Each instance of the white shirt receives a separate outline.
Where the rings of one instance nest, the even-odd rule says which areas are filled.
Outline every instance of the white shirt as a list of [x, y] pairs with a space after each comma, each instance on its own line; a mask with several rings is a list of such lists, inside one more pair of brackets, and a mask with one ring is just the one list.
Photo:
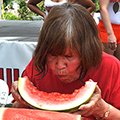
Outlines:
[[[110, 0], [109, 7], [108, 5], [108, 10], [110, 18], [111, 23], [118, 24], [120, 24], [120, 2], [114, 2], [114, 0]], [[118, 0], [118, 1], [119, 1], [120, 0]], [[101, 20], [101, 17], [100, 18]]]
[[67, 2], [67, 0], [64, 0], [60, 2], [54, 2], [50, 0], [45, 0], [45, 4], [46, 14], [47, 16], [49, 11], [53, 6], [58, 5], [60, 5]]

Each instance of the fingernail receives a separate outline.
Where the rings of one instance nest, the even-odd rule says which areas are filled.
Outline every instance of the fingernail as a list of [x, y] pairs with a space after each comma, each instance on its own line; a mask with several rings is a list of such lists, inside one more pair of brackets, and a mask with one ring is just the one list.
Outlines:
[[82, 110], [83, 110], [83, 107], [81, 106], [77, 109]]

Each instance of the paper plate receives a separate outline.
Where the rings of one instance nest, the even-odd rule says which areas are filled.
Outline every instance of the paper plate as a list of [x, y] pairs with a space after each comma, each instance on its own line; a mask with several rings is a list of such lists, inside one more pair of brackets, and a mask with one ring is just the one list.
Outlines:
[[3, 80], [0, 79], [0, 104], [1, 108], [2, 106], [6, 106], [4, 105], [6, 104], [9, 92], [9, 89], [7, 83]]

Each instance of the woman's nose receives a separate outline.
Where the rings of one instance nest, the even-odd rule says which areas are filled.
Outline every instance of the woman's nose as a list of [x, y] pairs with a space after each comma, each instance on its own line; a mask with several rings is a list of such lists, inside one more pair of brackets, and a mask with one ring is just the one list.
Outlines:
[[59, 69], [64, 69], [67, 65], [64, 57], [60, 56], [58, 56], [57, 59], [56, 63], [56, 67]]

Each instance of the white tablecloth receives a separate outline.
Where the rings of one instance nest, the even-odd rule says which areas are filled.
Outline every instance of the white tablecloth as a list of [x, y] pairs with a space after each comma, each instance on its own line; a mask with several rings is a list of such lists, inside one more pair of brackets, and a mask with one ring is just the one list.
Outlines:
[[8, 84], [10, 90], [11, 84], [11, 83], [19, 77], [20, 77], [27, 64], [28, 64], [32, 57], [34, 49], [35, 49], [37, 42], [28, 42], [12, 41], [0, 40], [0, 79], [4, 79]]

